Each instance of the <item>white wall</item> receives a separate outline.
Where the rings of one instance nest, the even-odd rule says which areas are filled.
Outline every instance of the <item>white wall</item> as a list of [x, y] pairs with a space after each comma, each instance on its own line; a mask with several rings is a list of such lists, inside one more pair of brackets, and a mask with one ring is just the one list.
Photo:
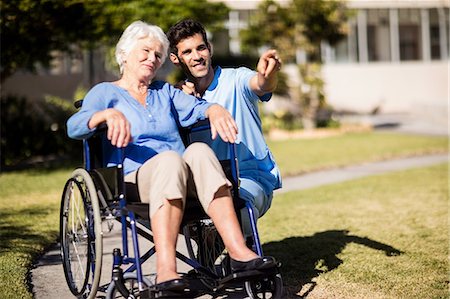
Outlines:
[[364, 64], [324, 64], [323, 69], [323, 77], [326, 83], [325, 90], [328, 101], [336, 110], [348, 110], [358, 112], [367, 113], [378, 107], [384, 113], [402, 112], [409, 113], [424, 109], [433, 110], [448, 110], [449, 92], [449, 61], [430, 62], [372, 63]]

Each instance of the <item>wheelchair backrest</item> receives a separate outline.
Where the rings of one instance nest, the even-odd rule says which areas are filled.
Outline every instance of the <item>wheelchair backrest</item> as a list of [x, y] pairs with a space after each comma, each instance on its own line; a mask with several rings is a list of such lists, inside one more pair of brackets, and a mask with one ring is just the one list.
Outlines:
[[110, 153], [118, 151], [106, 140], [106, 126], [101, 126], [96, 133], [89, 138], [83, 141], [84, 143], [84, 165], [86, 169], [91, 175], [97, 188], [101, 191], [107, 201], [117, 201], [125, 194], [125, 186], [123, 180], [124, 174], [120, 162], [116, 165], [110, 166], [106, 165], [105, 153]]

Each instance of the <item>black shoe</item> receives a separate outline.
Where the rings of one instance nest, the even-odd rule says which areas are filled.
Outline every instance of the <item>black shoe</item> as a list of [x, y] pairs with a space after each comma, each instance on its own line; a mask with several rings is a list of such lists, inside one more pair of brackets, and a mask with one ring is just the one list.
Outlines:
[[230, 259], [231, 268], [232, 272], [241, 272], [253, 270], [264, 270], [273, 268], [277, 266], [276, 260], [272, 257], [269, 256], [265, 257], [259, 257], [246, 262], [243, 262], [235, 260], [231, 258]]
[[184, 289], [188, 287], [188, 283], [183, 279], [174, 279], [155, 284], [151, 289], [155, 292], [162, 292], [167, 291], [180, 292], [184, 290]]

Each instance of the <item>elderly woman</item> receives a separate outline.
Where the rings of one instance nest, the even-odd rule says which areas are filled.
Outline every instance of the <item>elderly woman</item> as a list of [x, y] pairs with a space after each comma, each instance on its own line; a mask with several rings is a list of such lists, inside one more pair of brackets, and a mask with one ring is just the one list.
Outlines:
[[[235, 142], [237, 131], [236, 124], [228, 111], [216, 104], [211, 104], [186, 94], [167, 83], [153, 80], [166, 57], [169, 43], [163, 31], [158, 27], [137, 20], [127, 27], [116, 46], [116, 58], [120, 68], [121, 78], [114, 82], [103, 82], [93, 87], [84, 98], [82, 108], [67, 121], [68, 135], [72, 138], [81, 139], [91, 135], [99, 124], [107, 123], [107, 136], [112, 145], [125, 148], [124, 172], [126, 181], [137, 184], [141, 202], [149, 202], [149, 210], [157, 257], [157, 283], [155, 288], [159, 290], [183, 290], [187, 285], [176, 271], [176, 243], [187, 194], [195, 190], [203, 208], [213, 221], [230, 255], [232, 271], [241, 271], [274, 267], [275, 263], [272, 258], [258, 256], [246, 246], [235, 212], [230, 192], [230, 183], [226, 178], [216, 157], [209, 147], [201, 143], [194, 143], [185, 149], [178, 131], [178, 125], [189, 126], [201, 119], [209, 118], [213, 138], [220, 136], [224, 141]], [[118, 163], [111, 157], [109, 164]]]

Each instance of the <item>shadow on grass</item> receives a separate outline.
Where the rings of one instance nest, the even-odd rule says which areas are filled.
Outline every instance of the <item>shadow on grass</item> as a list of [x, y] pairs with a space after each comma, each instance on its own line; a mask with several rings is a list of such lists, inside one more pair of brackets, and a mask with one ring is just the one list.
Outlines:
[[[315, 285], [313, 279], [319, 276], [319, 274], [331, 271], [339, 267], [344, 262], [338, 256], [348, 244], [353, 243], [363, 245], [376, 250], [381, 250], [388, 256], [400, 255], [402, 252], [388, 245], [363, 237], [352, 235], [346, 230], [329, 230], [305, 237], [294, 237], [275, 242], [266, 243], [263, 247], [266, 255], [275, 256], [282, 264], [281, 271], [284, 282], [289, 298], [304, 298], [314, 289]], [[295, 295], [301, 292], [301, 295]]]
[[[5, 210], [0, 210], [0, 254], [11, 251], [15, 252], [35, 255], [39, 253], [36, 245], [41, 246], [48, 246], [49, 238], [53, 239], [58, 231], [47, 228], [46, 229], [33, 227], [34, 226], [29, 225], [31, 219], [35, 220], [31, 222], [39, 221], [40, 218], [46, 218], [49, 214], [54, 213], [54, 207], [50, 205], [48, 206], [42, 206], [38, 207], [34, 206], [29, 208], [9, 211]], [[39, 227], [39, 224], [34, 225]]]

